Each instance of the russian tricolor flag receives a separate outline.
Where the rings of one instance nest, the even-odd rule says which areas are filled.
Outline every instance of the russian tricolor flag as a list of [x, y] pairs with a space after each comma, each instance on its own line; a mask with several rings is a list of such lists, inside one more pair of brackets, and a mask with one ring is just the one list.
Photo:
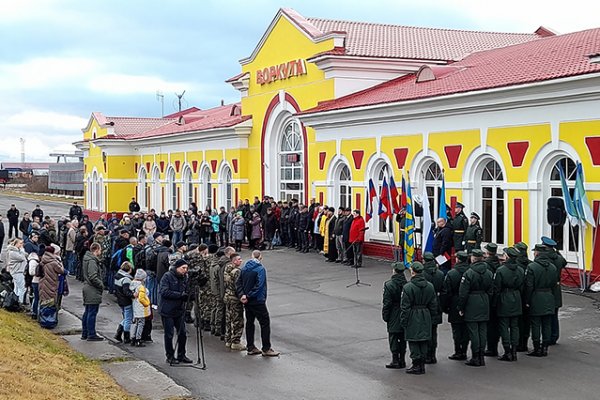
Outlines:
[[369, 179], [369, 183], [368, 192], [366, 197], [365, 218], [365, 222], [367, 222], [372, 218], [373, 212], [373, 199], [377, 197], [377, 193], [374, 186], [372, 179]]
[[390, 202], [390, 193], [385, 175], [382, 183], [382, 187], [379, 200], [379, 206], [378, 215], [385, 220], [392, 215], [392, 212]]
[[392, 214], [396, 214], [400, 212], [400, 206], [398, 201], [399, 195], [399, 193], [392, 175], [391, 177], [390, 175], [390, 193], [392, 210]]

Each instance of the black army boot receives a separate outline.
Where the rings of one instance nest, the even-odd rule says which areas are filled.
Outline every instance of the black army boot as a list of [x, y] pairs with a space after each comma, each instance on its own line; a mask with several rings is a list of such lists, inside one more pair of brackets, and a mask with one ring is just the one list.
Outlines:
[[512, 351], [510, 346], [503, 346], [504, 348], [504, 353], [502, 356], [498, 357], [498, 360], [503, 361], [513, 361], [512, 356]]
[[534, 343], [534, 349], [526, 354], [528, 355], [526, 356], [539, 357], [543, 357], [542, 349], [539, 343]]
[[455, 343], [455, 353], [447, 357], [451, 360], [465, 360], [468, 358], [463, 350], [461, 345], [456, 345]]
[[387, 364], [385, 367], [389, 369], [400, 369], [399, 354], [397, 353], [392, 353], [392, 359], [391, 363]]
[[399, 365], [400, 369], [402, 369], [406, 368], [405, 355], [405, 354], [406, 353], [402, 352], [400, 353], [399, 354]]
[[515, 346], [514, 345], [511, 349], [512, 362], [513, 361], [517, 361], [517, 350]]
[[481, 366], [479, 354], [478, 352], [474, 352], [473, 351], [472, 356], [469, 360], [465, 362], [465, 365], [470, 366], [478, 367]]
[[203, 330], [208, 332], [211, 331], [210, 321], [208, 320], [203, 320], [202, 324], [203, 328]]
[[425, 372], [424, 362], [420, 360], [415, 360], [414, 362], [413, 360], [413, 365], [408, 369], [406, 371], [407, 374], [413, 374], [417, 375], [424, 374]]
[[547, 357], [548, 355], [548, 345], [546, 344], [544, 345], [542, 345], [541, 349], [542, 355], [543, 357]]
[[120, 324], [118, 327], [116, 334], [113, 338], [119, 342], [121, 342], [123, 341], [122, 337], [124, 330], [123, 325]]
[[130, 334], [130, 332], [126, 331], [123, 333], [124, 341], [122, 341], [126, 344], [127, 344], [131, 343]]
[[480, 366], [485, 366], [485, 352], [481, 351], [480, 353], [479, 351], [479, 358]]

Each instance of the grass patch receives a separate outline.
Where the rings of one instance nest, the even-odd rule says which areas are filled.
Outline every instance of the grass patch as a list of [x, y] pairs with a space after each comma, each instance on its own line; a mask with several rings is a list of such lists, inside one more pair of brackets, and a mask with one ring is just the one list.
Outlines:
[[2, 360], [0, 364], [0, 399], [26, 399], [30, 400], [49, 399], [138, 399], [138, 397], [129, 395], [106, 373], [102, 370], [98, 362], [92, 361], [70, 348], [63, 339], [41, 328], [23, 313], [10, 313], [0, 309], [0, 345]]
[[68, 198], [57, 196], [53, 196], [49, 194], [27, 193], [29, 192], [10, 190], [12, 189], [5, 189], [0, 191], [0, 193], [10, 196], [18, 197], [23, 198], [35, 200], [42, 200], [70, 204], [74, 201], [82, 202], [82, 199], [76, 199]]

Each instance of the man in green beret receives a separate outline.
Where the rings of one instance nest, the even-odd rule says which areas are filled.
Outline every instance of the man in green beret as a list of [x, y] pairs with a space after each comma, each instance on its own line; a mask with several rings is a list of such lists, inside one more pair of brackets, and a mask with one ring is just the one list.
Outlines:
[[382, 319], [386, 322], [390, 349], [392, 355], [392, 359], [391, 363], [387, 364], [385, 368], [397, 369], [406, 368], [405, 360], [406, 344], [404, 329], [401, 324], [400, 314], [401, 312], [401, 302], [403, 287], [408, 283], [404, 273], [405, 267], [402, 262], [394, 262], [392, 266], [394, 273], [390, 279], [384, 283], [383, 292], [383, 296]]
[[513, 247], [504, 248], [504, 261], [503, 265], [499, 267], [495, 275], [494, 279], [496, 311], [499, 319], [499, 326], [502, 343], [504, 350], [504, 354], [497, 359], [504, 361], [517, 361], [517, 356], [516, 348], [519, 340], [519, 327], [518, 325], [519, 317], [522, 313], [522, 304], [521, 293], [523, 289], [524, 279], [524, 273], [521, 268], [517, 265], [517, 257], [521, 254]]
[[[525, 291], [526, 303], [529, 310], [531, 325], [531, 335], [534, 346], [534, 350], [528, 353], [527, 356], [542, 357], [547, 356], [548, 352], [548, 347], [551, 337], [551, 326], [552, 316], [555, 312], [556, 302], [553, 292], [558, 281], [557, 268], [553, 265], [549, 256], [549, 248], [542, 244], [536, 244], [534, 251], [534, 261], [529, 264], [525, 276]], [[541, 342], [540, 339], [540, 330], [541, 332]]]
[[457, 258], [457, 262], [454, 266], [448, 273], [445, 278], [440, 299], [443, 311], [448, 314], [448, 321], [451, 325], [453, 341], [454, 341], [454, 354], [447, 357], [452, 360], [467, 360], [467, 349], [469, 341], [469, 337], [464, 319], [459, 313], [458, 309], [459, 289], [463, 274], [469, 269], [469, 265], [468, 261], [469, 256], [466, 251], [460, 251], [456, 253]]
[[478, 214], [472, 211], [470, 218], [470, 222], [468, 227], [465, 233], [464, 239], [465, 243], [465, 250], [470, 254], [473, 249], [480, 249], [483, 236], [483, 232], [481, 226], [479, 222], [480, 218]]
[[[528, 352], [528, 342], [530, 334], [530, 324], [529, 311], [526, 305], [525, 296], [522, 294], [522, 314], [519, 320], [519, 343], [517, 347], [517, 352]], [[515, 249], [519, 251], [519, 255], [516, 260], [518, 266], [523, 270], [524, 274], [530, 262], [528, 258], [528, 247], [526, 243], [522, 242], [519, 242], [514, 245]]]
[[[490, 317], [487, 328], [487, 349], [484, 354], [485, 356], [496, 357], [498, 356], [498, 344], [500, 339], [498, 318], [494, 302], [490, 302]], [[486, 262], [488, 269], [494, 275], [501, 264], [497, 254], [498, 246], [494, 243], [489, 243], [484, 246], [484, 261]]]
[[425, 361], [426, 364], [437, 364], [436, 352], [437, 348], [438, 325], [442, 323], [442, 312], [439, 297], [442, 290], [444, 279], [444, 273], [439, 269], [432, 252], [425, 252], [423, 256], [425, 262], [423, 275], [433, 286], [436, 294], [438, 305], [438, 311], [436, 316], [432, 318], [432, 331], [431, 338], [428, 345], [427, 355]]
[[428, 342], [431, 338], [432, 319], [436, 317], [438, 308], [437, 303], [437, 298], [432, 284], [427, 281], [423, 275], [424, 266], [419, 262], [414, 262], [411, 267], [411, 281], [404, 286], [401, 302], [401, 324], [405, 331], [405, 337], [409, 344], [412, 362], [411, 368], [407, 369], [405, 373], [414, 374], [425, 374], [425, 359], [427, 354]]
[[563, 269], [566, 267], [567, 263], [566, 259], [561, 255], [558, 249], [558, 243], [553, 239], [544, 236], [542, 238], [542, 243], [549, 247], [549, 257], [557, 269], [558, 280], [554, 292], [556, 303], [555, 312], [552, 317], [551, 332], [551, 337], [549, 345], [555, 345], [559, 337], [560, 330], [559, 326], [558, 311], [562, 306], [562, 298], [561, 277]]
[[471, 366], [485, 366], [484, 354], [487, 337], [487, 323], [489, 319], [490, 303], [490, 297], [493, 291], [493, 279], [492, 275], [483, 259], [483, 252], [479, 249], [473, 249], [471, 253], [471, 267], [462, 276], [459, 291], [459, 300], [458, 304], [459, 314], [464, 317], [471, 342], [472, 357], [465, 364]]

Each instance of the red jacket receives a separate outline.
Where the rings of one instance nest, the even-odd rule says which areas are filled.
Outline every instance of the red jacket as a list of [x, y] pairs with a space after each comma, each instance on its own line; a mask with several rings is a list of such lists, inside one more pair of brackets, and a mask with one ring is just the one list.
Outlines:
[[353, 219], [349, 234], [349, 239], [350, 243], [359, 242], [364, 242], [365, 230], [365, 222], [362, 216], [358, 216]]

